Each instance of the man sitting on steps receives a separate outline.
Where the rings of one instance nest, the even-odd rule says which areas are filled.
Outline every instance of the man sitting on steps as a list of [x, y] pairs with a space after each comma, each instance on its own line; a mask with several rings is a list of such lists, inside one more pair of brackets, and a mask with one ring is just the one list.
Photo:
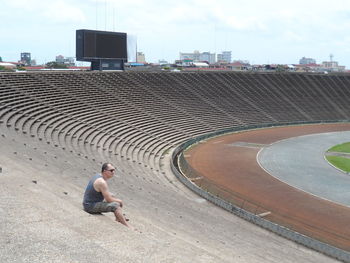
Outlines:
[[109, 192], [107, 181], [108, 180], [113, 177], [115, 173], [115, 169], [111, 163], [103, 163], [102, 168], [101, 174], [95, 175], [89, 182], [87, 186], [84, 194], [83, 205], [85, 211], [89, 213], [94, 214], [108, 212], [114, 212], [117, 221], [128, 227], [133, 229], [128, 223], [123, 215], [122, 210], [123, 204], [122, 200], [115, 198], [112, 193]]

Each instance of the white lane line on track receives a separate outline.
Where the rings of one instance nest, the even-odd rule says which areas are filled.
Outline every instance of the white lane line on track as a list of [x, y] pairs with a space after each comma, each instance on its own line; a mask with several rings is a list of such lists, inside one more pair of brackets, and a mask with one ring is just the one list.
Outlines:
[[[350, 141], [350, 131], [346, 132], [333, 132], [327, 133], [311, 134], [293, 137], [274, 142], [268, 147], [260, 149], [256, 156], [256, 160], [260, 167], [268, 174], [283, 183], [314, 196], [331, 202], [350, 207], [350, 176], [347, 175], [335, 169], [327, 169], [329, 163], [325, 161], [324, 155], [328, 146], [332, 146], [339, 142]], [[288, 156], [287, 152], [293, 150], [293, 147], [299, 147], [294, 153], [294, 160], [292, 155]], [[290, 159], [291, 163], [278, 159], [281, 155], [284, 158]], [[313, 144], [309, 146], [305, 143], [312, 140]], [[301, 139], [301, 145], [295, 143]], [[318, 162], [312, 162], [314, 158]], [[283, 148], [287, 146], [291, 148]]]

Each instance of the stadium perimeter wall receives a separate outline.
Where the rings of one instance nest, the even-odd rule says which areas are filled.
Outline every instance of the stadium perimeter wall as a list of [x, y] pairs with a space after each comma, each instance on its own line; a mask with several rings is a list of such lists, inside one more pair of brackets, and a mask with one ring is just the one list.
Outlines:
[[288, 228], [265, 219], [223, 199], [201, 188], [189, 179], [201, 177], [200, 173], [191, 167], [184, 157], [184, 151], [188, 148], [204, 140], [235, 132], [275, 127], [314, 124], [337, 123], [344, 123], [348, 121], [330, 122], [332, 121], [325, 121], [323, 122], [308, 122], [288, 123], [283, 125], [269, 124], [228, 129], [196, 137], [182, 144], [175, 148], [172, 154], [172, 160], [171, 167], [173, 172], [180, 181], [190, 189], [202, 197], [220, 207], [248, 221], [273, 232], [288, 239], [320, 252], [344, 262], [350, 262], [350, 253], [346, 251], [325, 243], [292, 230]]

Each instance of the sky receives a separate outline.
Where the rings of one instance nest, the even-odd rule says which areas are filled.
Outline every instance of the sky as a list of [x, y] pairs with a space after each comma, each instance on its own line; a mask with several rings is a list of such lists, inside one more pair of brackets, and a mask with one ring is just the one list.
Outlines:
[[298, 64], [301, 57], [315, 58], [317, 63], [330, 60], [331, 53], [334, 60], [350, 69], [350, 0], [295, 0], [291, 1], [281, 0], [171, 0], [48, 0], [0, 0], [0, 55], [4, 61], [19, 61], [21, 52], [30, 52], [32, 57], [40, 64], [55, 60], [56, 55], [75, 57], [75, 30], [84, 29], [124, 32], [137, 39], [137, 49], [145, 54], [146, 61], [155, 63], [162, 59], [172, 62], [179, 58], [179, 52], [192, 52], [196, 50], [203, 52], [220, 53], [224, 51], [232, 51], [232, 60], [246, 60], [253, 64]]

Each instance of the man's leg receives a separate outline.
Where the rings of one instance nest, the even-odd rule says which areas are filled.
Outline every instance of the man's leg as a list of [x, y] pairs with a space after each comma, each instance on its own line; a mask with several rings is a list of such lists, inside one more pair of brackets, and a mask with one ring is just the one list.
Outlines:
[[127, 222], [123, 214], [122, 215], [122, 211], [121, 207], [118, 206], [116, 210], [114, 212], [116, 218], [116, 222], [117, 221], [130, 228], [132, 228]]
[[98, 202], [100, 203], [96, 203], [93, 208], [86, 212], [93, 213], [99, 213], [112, 212], [115, 214], [116, 220], [117, 221], [128, 227], [132, 229], [135, 229], [129, 225], [126, 220], [122, 213], [122, 210], [119, 204], [120, 203], [114, 202], [109, 203], [107, 202]]

